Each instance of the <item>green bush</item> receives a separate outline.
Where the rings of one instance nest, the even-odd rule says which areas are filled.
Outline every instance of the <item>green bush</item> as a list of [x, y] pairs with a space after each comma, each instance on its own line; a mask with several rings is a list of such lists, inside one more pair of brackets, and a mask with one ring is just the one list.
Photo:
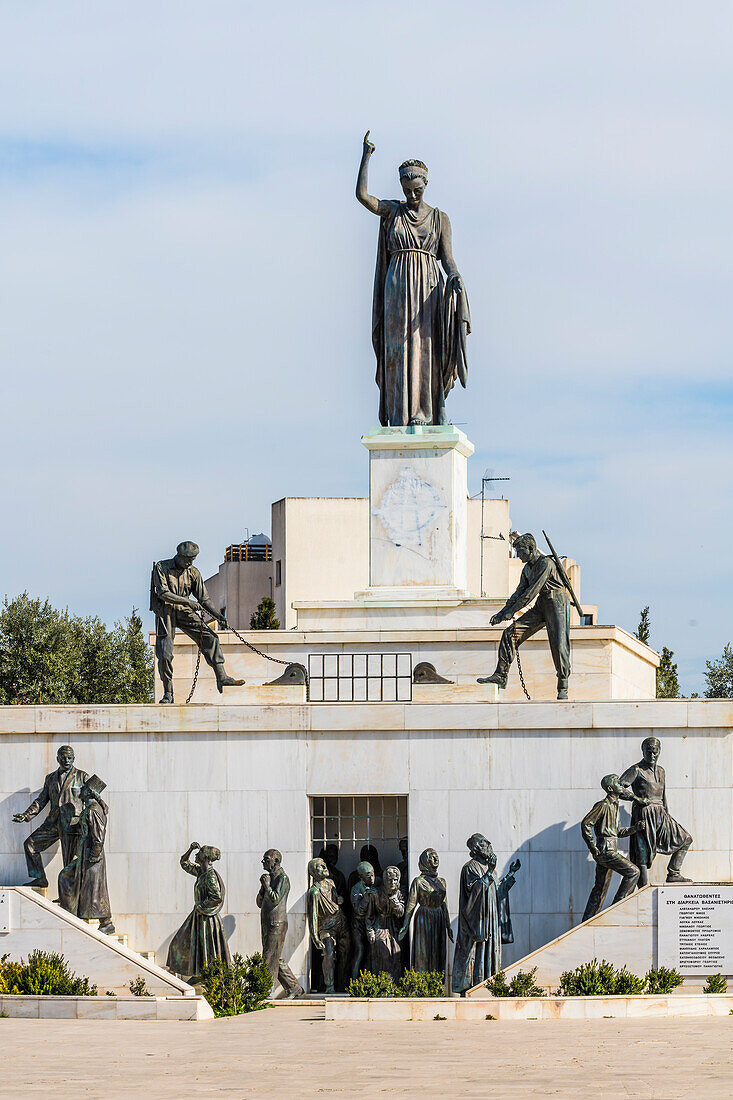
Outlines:
[[593, 996], [608, 995], [613, 991], [609, 987], [609, 977], [613, 977], [613, 966], [604, 960], [600, 964], [596, 958], [590, 962], [582, 964], [571, 971], [562, 972], [560, 980], [560, 985], [556, 995], [563, 996]]
[[362, 970], [356, 978], [352, 978], [348, 990], [349, 994], [353, 997], [392, 997], [398, 995], [392, 976], [384, 972], [377, 974]]
[[487, 983], [487, 989], [494, 997], [536, 997], [545, 995], [544, 990], [535, 984], [534, 978], [537, 969], [536, 967], [529, 971], [519, 971], [512, 978], [510, 983], [507, 983], [504, 971], [497, 972]]
[[727, 982], [726, 977], [721, 973], [709, 975], [705, 985], [702, 993], [709, 994], [727, 993]]
[[445, 977], [442, 972], [420, 972], [409, 968], [404, 973], [396, 987], [397, 996], [404, 997], [442, 997], [446, 996]]
[[86, 977], [80, 977], [71, 972], [62, 954], [36, 949], [29, 954], [27, 963], [21, 958], [20, 962], [11, 961], [6, 953], [0, 960], [0, 994], [58, 996], [97, 996], [97, 987]]
[[352, 997], [412, 997], [431, 998], [446, 996], [444, 975], [440, 972], [429, 972], [425, 973], [408, 969], [396, 984], [390, 974], [384, 973], [374, 974], [368, 971], [361, 971], [357, 978], [351, 980], [348, 991]]
[[642, 979], [624, 967], [618, 968], [605, 960], [594, 959], [590, 962], [582, 964], [573, 970], [564, 972], [561, 976], [559, 987], [555, 994], [559, 996], [607, 996], [616, 995], [663, 994], [670, 993], [682, 983], [683, 977], [675, 970], [663, 967], [651, 969]]
[[644, 993], [646, 984], [645, 978], [641, 978], [631, 972], [625, 967], [615, 971], [614, 991], [616, 995], [638, 995]]
[[147, 987], [146, 981], [143, 976], [138, 975], [138, 976], [129, 982], [129, 989], [133, 996], [140, 997], [152, 997], [153, 995]]
[[511, 996], [510, 987], [506, 980], [506, 976], [504, 971], [500, 970], [493, 975], [487, 982], [487, 990], [495, 997], [507, 997]]
[[217, 1017], [235, 1015], [263, 1009], [271, 991], [272, 980], [269, 970], [261, 953], [257, 952], [247, 958], [235, 953], [229, 966], [217, 957], [206, 964], [201, 973], [201, 980], [206, 998]]
[[670, 994], [683, 983], [683, 977], [676, 969], [663, 967], [651, 968], [647, 973], [646, 978], [646, 992], [650, 994]]

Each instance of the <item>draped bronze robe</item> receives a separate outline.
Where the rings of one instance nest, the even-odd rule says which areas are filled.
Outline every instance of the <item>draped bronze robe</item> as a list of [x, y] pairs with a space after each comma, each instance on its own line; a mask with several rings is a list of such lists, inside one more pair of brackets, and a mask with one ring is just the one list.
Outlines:
[[194, 908], [171, 942], [166, 965], [171, 971], [189, 978], [198, 977], [206, 964], [214, 957], [220, 957], [226, 964], [230, 965], [230, 953], [219, 914], [224, 904], [225, 888], [222, 879], [212, 866], [203, 871], [199, 865], [181, 860], [181, 866], [188, 873], [197, 876], [194, 888]]
[[373, 299], [372, 340], [377, 362], [376, 380], [380, 391], [380, 421], [382, 425], [403, 426], [415, 423], [436, 425], [446, 423], [445, 398], [457, 378], [466, 385], [465, 334], [470, 331], [470, 318], [465, 290], [459, 297], [458, 306], [454, 306], [452, 293], [448, 293], [438, 262], [442, 229], [442, 214], [437, 208], [426, 208], [420, 212], [412, 211], [406, 203], [394, 200], [380, 200], [380, 230]]
[[498, 882], [486, 865], [473, 858], [465, 864], [461, 872], [458, 931], [453, 963], [452, 982], [453, 992], [462, 992], [480, 983], [501, 969], [501, 944], [514, 942], [508, 894], [515, 881], [515, 874], [509, 873]]
[[111, 913], [106, 872], [106, 860], [103, 846], [106, 833], [108, 810], [107, 804], [98, 798], [86, 804], [80, 815], [79, 824], [81, 841], [78, 856], [61, 871], [58, 878], [59, 902], [63, 908], [83, 919], [98, 919], [104, 923], [111, 919]]

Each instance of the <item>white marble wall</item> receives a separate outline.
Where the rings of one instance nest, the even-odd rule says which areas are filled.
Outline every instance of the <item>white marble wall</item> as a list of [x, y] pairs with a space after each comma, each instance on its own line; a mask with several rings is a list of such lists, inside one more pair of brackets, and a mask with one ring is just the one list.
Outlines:
[[[733, 703], [682, 700], [629, 703], [322, 704], [295, 706], [0, 708], [0, 883], [11, 885], [26, 881], [21, 842], [31, 827], [12, 823], [11, 814], [26, 807], [53, 766], [58, 745], [71, 742], [79, 765], [109, 781], [110, 822], [107, 848], [111, 899], [119, 931], [128, 933], [134, 950], [154, 949], [164, 962], [169, 940], [191, 908], [193, 880], [179, 869], [178, 858], [191, 840], [218, 845], [224, 854], [219, 868], [227, 886], [225, 925], [233, 950], [249, 952], [259, 947], [259, 915], [254, 904], [263, 850], [279, 846], [292, 884], [287, 952], [302, 979], [306, 965], [305, 918], [306, 864], [310, 851], [308, 796], [319, 794], [407, 794], [412, 870], [423, 847], [437, 847], [454, 917], [467, 836], [480, 829], [493, 841], [502, 871], [517, 855], [523, 863], [511, 898], [516, 943], [505, 952], [508, 963], [549, 941], [580, 920], [594, 874], [577, 825], [581, 817], [600, 796], [599, 777], [637, 761], [641, 739], [652, 732], [661, 738], [671, 812], [693, 833], [694, 845], [684, 867], [698, 881], [730, 881], [733, 840]], [[655, 863], [653, 882], [663, 879], [665, 860]], [[56, 855], [48, 874], [60, 869]]]
[[462, 432], [450, 426], [409, 429], [387, 428], [376, 429], [361, 439], [369, 451], [370, 513], [369, 568], [370, 586], [407, 587], [442, 586], [465, 590], [467, 583], [467, 458], [473, 452], [473, 446]]
[[[326, 619], [322, 628], [307, 631], [249, 632], [243, 635], [266, 654], [307, 665], [310, 653], [412, 653], [413, 667], [420, 661], [432, 662], [440, 674], [458, 684], [476, 684], [476, 678], [494, 670], [502, 628], [441, 629], [411, 629], [399, 621], [399, 608], [392, 609], [397, 617], [389, 627], [353, 631], [336, 630]], [[572, 672], [569, 688], [570, 700], [653, 699], [658, 656], [620, 628], [612, 626], [570, 627]], [[537, 700], [555, 700], [558, 681], [544, 630], [524, 644], [520, 650], [522, 667], [530, 695]], [[280, 676], [282, 667], [251, 652], [229, 632], [220, 635], [229, 672], [246, 680], [248, 689]], [[196, 646], [179, 632], [175, 639], [174, 691], [177, 702], [186, 700], [194, 675]], [[212, 672], [202, 660], [194, 702], [214, 703], [222, 701]], [[500, 696], [506, 703], [524, 700], [516, 664], [510, 672], [507, 688]], [[156, 675], [156, 699], [163, 693]], [[231, 692], [227, 691], [224, 699], [231, 699]]]

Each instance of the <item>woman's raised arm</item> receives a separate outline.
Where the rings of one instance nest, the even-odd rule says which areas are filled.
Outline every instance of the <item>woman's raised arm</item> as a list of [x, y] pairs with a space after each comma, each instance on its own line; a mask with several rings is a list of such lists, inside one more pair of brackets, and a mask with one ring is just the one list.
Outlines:
[[363, 142], [363, 150], [357, 178], [356, 195], [357, 200], [371, 212], [379, 215], [379, 200], [368, 194], [368, 167], [371, 156], [375, 150], [375, 146], [369, 139], [370, 130], [366, 132]]

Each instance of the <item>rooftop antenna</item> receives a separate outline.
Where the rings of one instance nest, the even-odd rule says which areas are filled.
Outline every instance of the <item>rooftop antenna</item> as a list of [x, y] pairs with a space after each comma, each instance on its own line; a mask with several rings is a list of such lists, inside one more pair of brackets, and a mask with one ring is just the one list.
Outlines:
[[512, 480], [508, 477], [495, 477], [493, 468], [486, 468], [482, 477], [481, 488], [481, 522], [480, 545], [480, 593], [482, 598], [485, 595], [483, 582], [484, 564], [484, 540], [490, 540], [505, 541], [503, 534], [501, 533], [497, 536], [485, 534], [485, 527], [484, 508], [486, 496], [486, 486], [489, 482], [506, 481]]

